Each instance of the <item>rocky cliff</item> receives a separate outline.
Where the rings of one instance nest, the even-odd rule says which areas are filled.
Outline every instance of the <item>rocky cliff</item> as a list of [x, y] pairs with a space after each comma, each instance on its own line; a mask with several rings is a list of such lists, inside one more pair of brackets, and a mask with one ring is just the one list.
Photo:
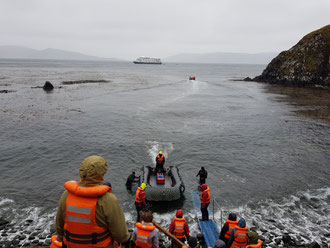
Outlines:
[[253, 81], [263, 82], [286, 85], [303, 86], [330, 86], [330, 40], [330, 25], [329, 25], [310, 33], [305, 36], [294, 46], [290, 49], [282, 52], [270, 62], [261, 75], [254, 78]]

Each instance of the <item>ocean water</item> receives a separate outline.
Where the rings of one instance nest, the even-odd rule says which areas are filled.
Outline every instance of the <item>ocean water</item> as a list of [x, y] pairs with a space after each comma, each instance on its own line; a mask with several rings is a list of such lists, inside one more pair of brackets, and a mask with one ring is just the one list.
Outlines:
[[[133, 195], [125, 189], [126, 178], [133, 169], [138, 175], [142, 166], [154, 164], [154, 158], [160, 149], [165, 153], [166, 166], [175, 165], [180, 169], [186, 189], [184, 198], [171, 204], [154, 203], [150, 205], [156, 221], [168, 228], [176, 209], [181, 208], [190, 226], [192, 235], [199, 233], [190, 193], [199, 189], [196, 175], [202, 165], [209, 173], [207, 183], [216, 202], [213, 216], [220, 227], [231, 210], [246, 219], [248, 226], [253, 226], [273, 245], [275, 241], [273, 237], [288, 233], [304, 243], [315, 241], [329, 244], [330, 216], [330, 125], [296, 115], [297, 106], [277, 100], [283, 96], [266, 92], [264, 83], [235, 81], [248, 76], [252, 77], [261, 74], [266, 65], [188, 64], [139, 65], [127, 62], [113, 62], [0, 60], [0, 90], [10, 90], [7, 94], [0, 94], [0, 172], [0, 218], [8, 220], [15, 231], [4, 236], [0, 233], [0, 240], [12, 240], [16, 235], [37, 232], [45, 238], [50, 232], [55, 220], [57, 203], [64, 189], [63, 184], [68, 180], [79, 180], [79, 164], [86, 157], [94, 154], [102, 156], [108, 161], [109, 167], [105, 179], [110, 182], [124, 212], [129, 228], [133, 228], [136, 214]], [[80, 80], [98, 80], [103, 79], [112, 82], [68, 85], [62, 85], [61, 81]], [[42, 86], [47, 79], [56, 87], [50, 94], [37, 87]], [[195, 81], [188, 81], [190, 75], [197, 76]]]

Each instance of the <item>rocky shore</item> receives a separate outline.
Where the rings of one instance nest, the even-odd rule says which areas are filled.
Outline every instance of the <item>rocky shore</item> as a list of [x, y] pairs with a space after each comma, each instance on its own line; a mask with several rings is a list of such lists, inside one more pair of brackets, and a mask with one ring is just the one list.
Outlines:
[[[24, 223], [25, 231], [22, 232], [18, 231], [17, 225], [12, 224], [8, 221], [4, 219], [0, 219], [0, 247], [6, 248], [17, 247], [28, 247], [32, 248], [45, 247], [49, 247], [51, 242], [51, 236], [55, 233], [55, 229], [52, 227], [49, 233], [45, 234], [44, 230], [39, 229], [32, 226], [33, 222], [32, 220], [28, 220]], [[279, 235], [270, 229], [271, 230], [262, 229], [258, 229], [256, 225], [250, 228], [251, 231], [255, 231], [261, 233], [260, 238], [263, 242], [263, 247], [302, 247], [311, 248], [328, 247], [326, 243], [320, 244], [316, 242], [307, 242], [303, 241], [309, 238], [303, 236], [294, 238], [291, 234], [285, 232], [285, 227], [280, 224], [276, 227], [284, 231], [283, 235]], [[169, 247], [169, 244], [165, 243], [164, 239], [160, 237], [160, 247]], [[276, 225], [276, 220], [269, 220], [275, 223]], [[201, 248], [203, 243], [201, 240], [200, 244]]]
[[330, 85], [330, 63], [329, 59], [330, 53], [330, 25], [329, 25], [312, 32], [303, 37], [297, 44], [290, 49], [282, 52], [270, 62], [262, 73], [262, 74], [252, 79], [248, 77], [244, 81], [252, 81], [291, 86], [318, 87], [324, 87], [328, 88]]

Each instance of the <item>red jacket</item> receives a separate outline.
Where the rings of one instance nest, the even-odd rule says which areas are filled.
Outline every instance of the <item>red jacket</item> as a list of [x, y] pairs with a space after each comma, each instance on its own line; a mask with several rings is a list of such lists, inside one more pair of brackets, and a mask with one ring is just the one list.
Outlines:
[[[185, 222], [184, 225], [184, 230], [187, 238], [191, 237], [190, 236], [189, 232], [189, 228], [187, 222]], [[175, 220], [173, 220], [170, 225], [169, 230], [169, 232], [173, 234], [174, 233], [175, 225]]]

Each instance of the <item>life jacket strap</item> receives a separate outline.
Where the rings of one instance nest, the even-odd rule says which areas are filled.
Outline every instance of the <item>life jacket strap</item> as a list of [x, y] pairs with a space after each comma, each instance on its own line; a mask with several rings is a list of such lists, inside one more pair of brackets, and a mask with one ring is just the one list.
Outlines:
[[65, 230], [65, 239], [69, 242], [79, 244], [95, 244], [99, 242], [103, 241], [109, 237], [110, 235], [111, 234], [107, 231], [101, 233], [83, 234], [78, 234], [70, 233], [69, 231]]

